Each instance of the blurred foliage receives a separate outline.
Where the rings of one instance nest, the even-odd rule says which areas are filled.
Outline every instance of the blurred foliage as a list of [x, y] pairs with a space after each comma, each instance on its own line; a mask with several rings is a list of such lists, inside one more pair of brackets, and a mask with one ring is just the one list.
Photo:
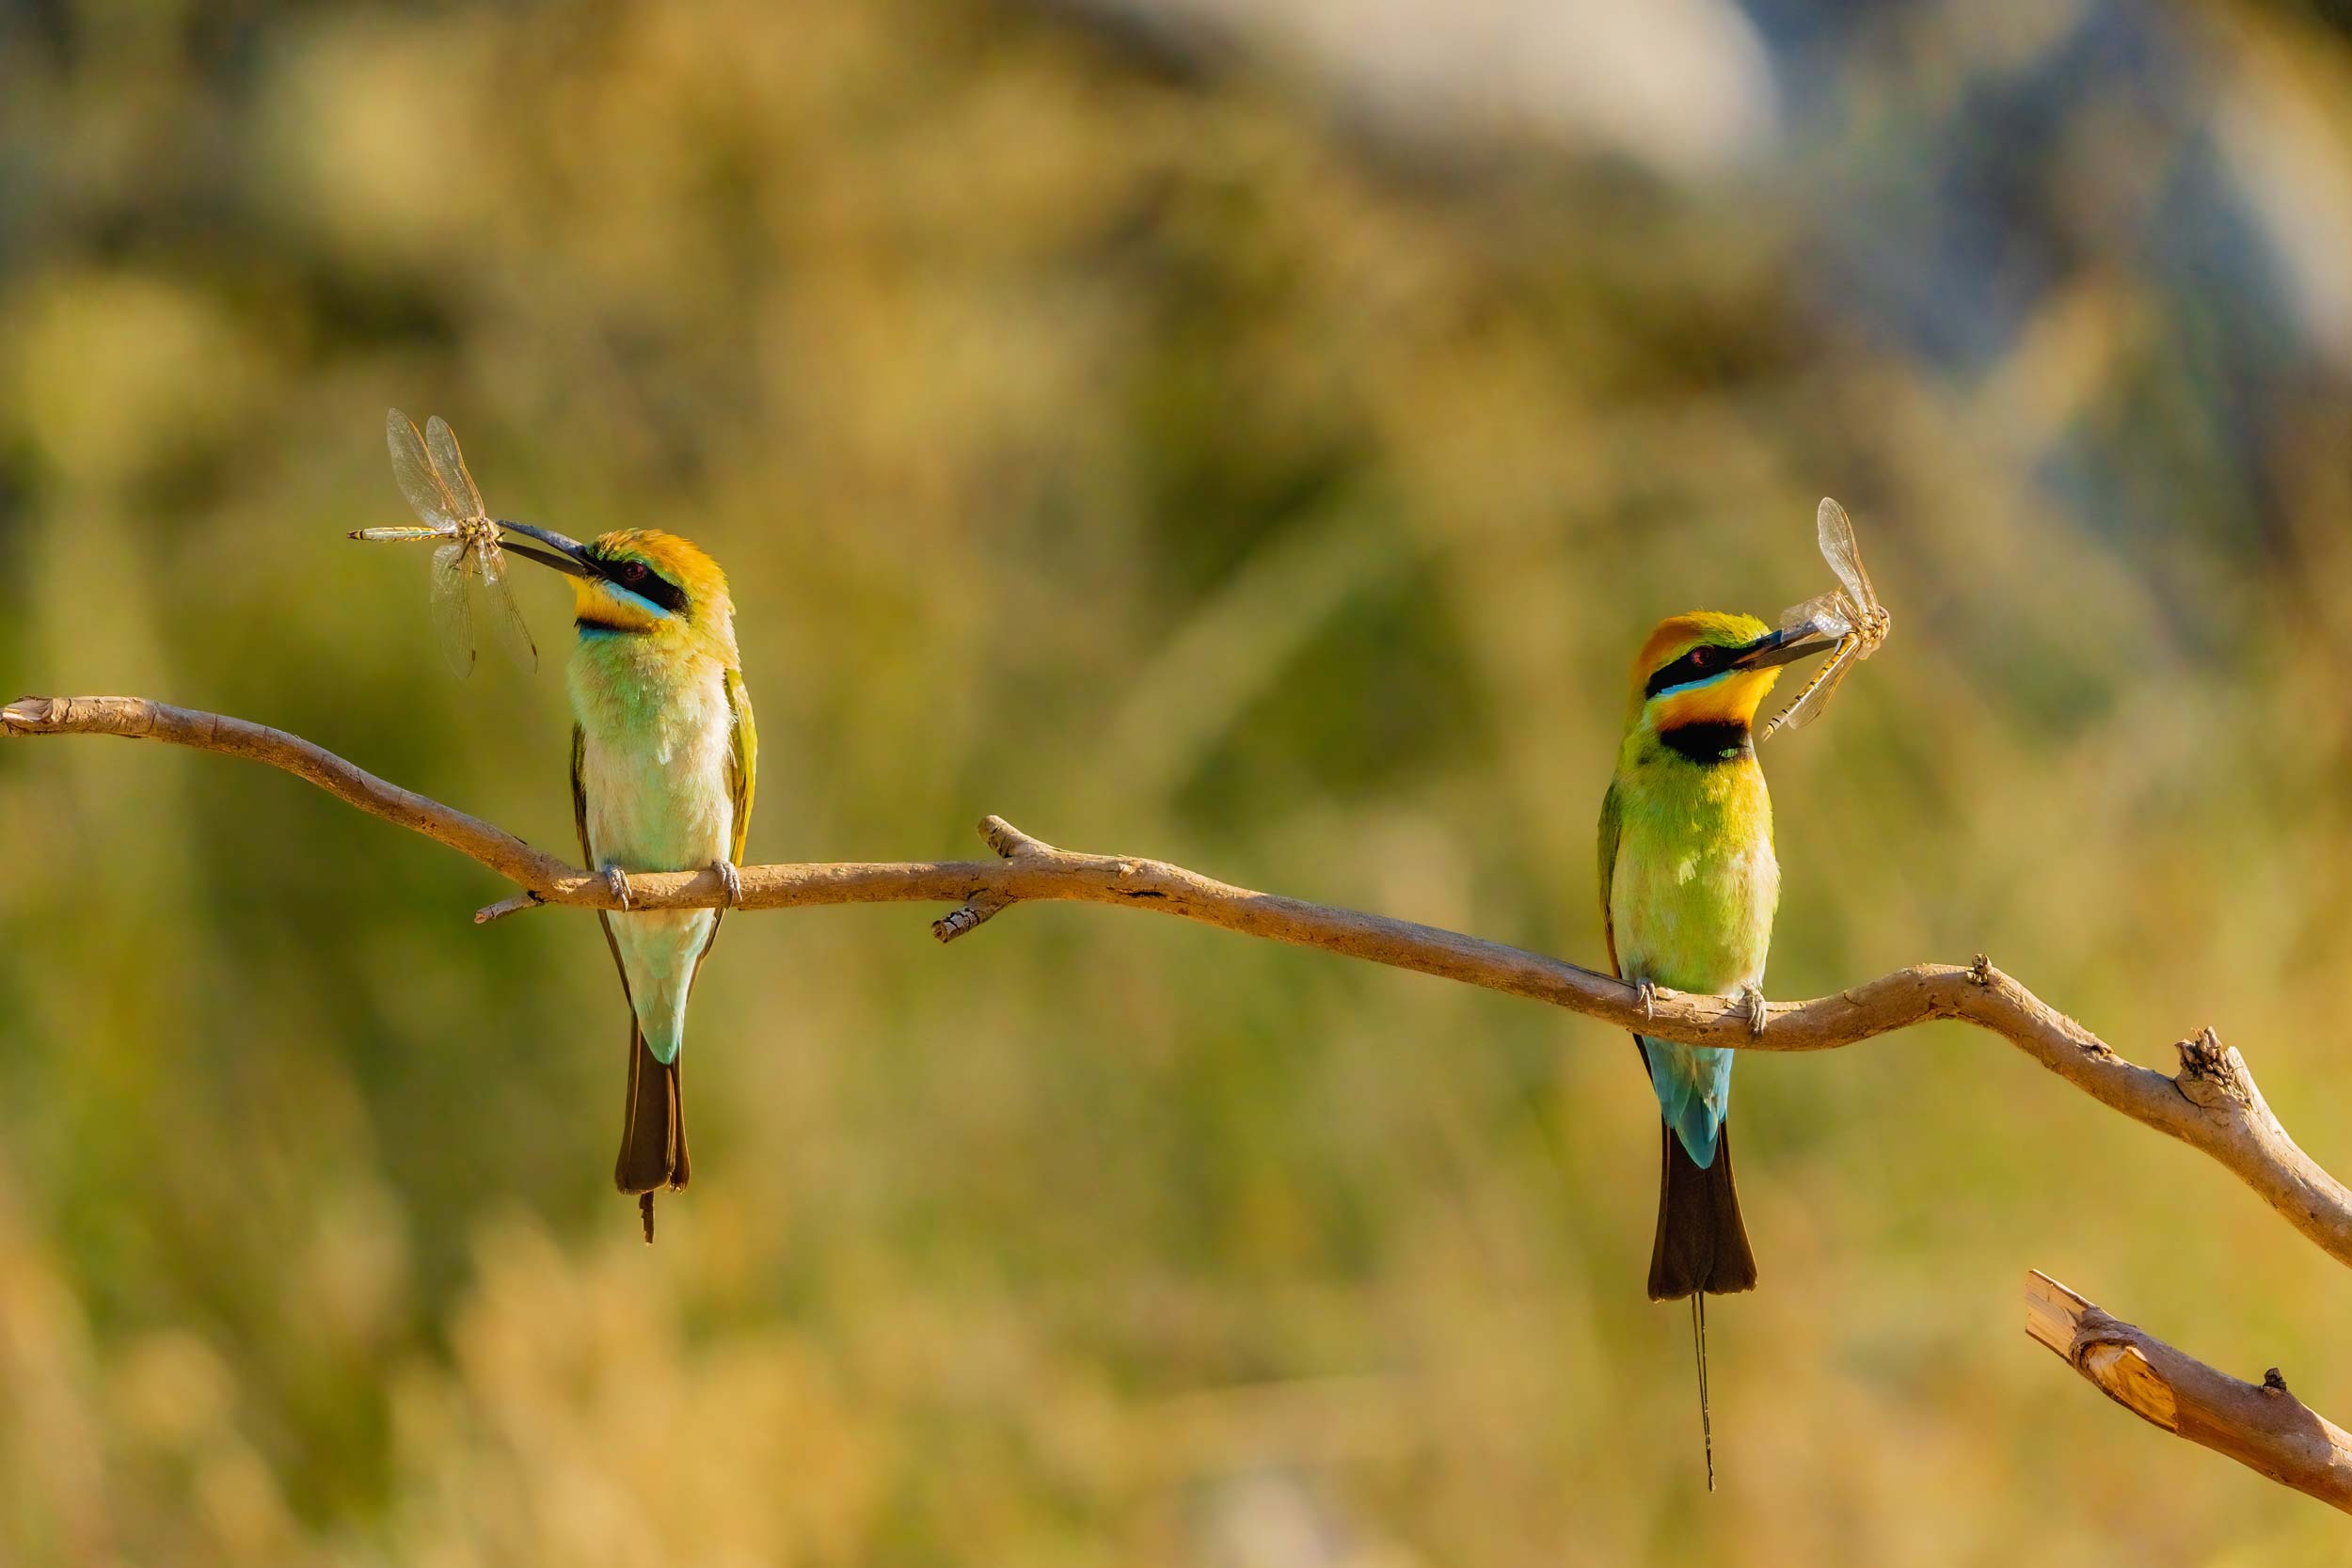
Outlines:
[[[1553, 148], [1440, 157], [1352, 125], [1299, 70], [1180, 64], [1057, 13], [960, 0], [688, 1], [413, 8], [86, 3], [0, 13], [0, 689], [135, 692], [271, 721], [547, 845], [568, 847], [559, 590], [525, 581], [546, 666], [450, 682], [429, 647], [422, 564], [340, 538], [401, 514], [377, 432], [387, 404], [450, 417], [496, 510], [583, 535], [635, 524], [689, 533], [730, 567], [766, 745], [755, 860], [971, 855], [983, 810], [1065, 845], [1165, 855], [1236, 879], [1597, 959], [1589, 834], [1623, 715], [1625, 659], [1654, 618], [1696, 604], [1770, 612], [1823, 586], [1808, 521], [1825, 489], [1852, 509], [1897, 633], [1823, 725], [1769, 748], [1787, 880], [1772, 990], [1789, 997], [1980, 949], [2144, 1061], [2207, 1021], [2248, 1050], [2277, 1110], [2323, 1162], [2352, 1166], [2352, 1118], [2316, 1021], [2349, 969], [2352, 557], [2344, 374], [2293, 314], [2233, 293], [2230, 176], [2202, 128], [2249, 95], [2301, 117], [2290, 188], [2352, 185], [2347, 45], [2292, 7], [2155, 17], [2234, 98], [2180, 107], [2171, 140], [2096, 114], [2010, 142], [1995, 221], [2050, 237], [1998, 329], [1952, 339], [1891, 326], [1869, 229], [1939, 185], [1917, 160], [2065, 40], [1942, 7], [1889, 8], [1842, 60], [1809, 141], [1748, 178], [1691, 186]], [[693, 1007], [696, 1179], [648, 1251], [605, 1180], [621, 1107], [622, 1003], [590, 924], [554, 912], [473, 928], [485, 874], [281, 777], [213, 758], [74, 740], [0, 752], [0, 1559], [12, 1563], [1396, 1563], [2312, 1561], [2335, 1540], [2319, 1508], [2120, 1416], [2019, 1335], [2019, 1283], [2036, 1264], [2226, 1368], [2279, 1365], [2316, 1408], [2352, 1410], [2334, 1267], [2220, 1172], [1955, 1029], [1740, 1069], [1742, 1176], [1765, 1287], [1712, 1314], [1719, 1497], [1702, 1494], [1684, 1314], [1644, 1302], [1656, 1113], [1621, 1035], [1503, 998], [1162, 922], [1041, 907], [943, 953], [910, 908], [732, 920]]]

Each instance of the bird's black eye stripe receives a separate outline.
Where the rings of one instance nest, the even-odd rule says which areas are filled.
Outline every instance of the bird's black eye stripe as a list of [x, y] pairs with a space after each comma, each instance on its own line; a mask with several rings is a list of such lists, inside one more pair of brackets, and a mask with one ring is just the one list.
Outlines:
[[638, 560], [628, 558], [611, 561], [592, 556], [590, 560], [607, 578], [671, 613], [684, 610], [688, 598], [679, 587]]
[[1704, 679], [1728, 667], [1731, 650], [1713, 644], [1701, 644], [1654, 672], [1645, 684], [1645, 696], [1650, 698], [1675, 687]]

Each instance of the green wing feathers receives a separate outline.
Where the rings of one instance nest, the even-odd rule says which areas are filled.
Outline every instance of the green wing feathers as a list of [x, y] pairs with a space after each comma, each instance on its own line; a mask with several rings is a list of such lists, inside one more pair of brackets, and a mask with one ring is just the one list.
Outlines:
[[597, 871], [589, 844], [587, 825], [587, 803], [585, 799], [583, 776], [584, 732], [578, 723], [573, 726], [570, 759], [570, 783], [576, 830], [583, 868], [594, 876]]
[[729, 780], [733, 809], [733, 819], [730, 859], [739, 865], [743, 860], [755, 785], [757, 736], [751, 702], [739, 670], [729, 669], [725, 674], [725, 688], [733, 721]]
[[1613, 873], [1621, 835], [1622, 807], [1616, 785], [1613, 781], [1604, 797], [1598, 825], [1597, 885], [1604, 939], [1613, 974], [1622, 975], [1614, 944], [1612, 902]]

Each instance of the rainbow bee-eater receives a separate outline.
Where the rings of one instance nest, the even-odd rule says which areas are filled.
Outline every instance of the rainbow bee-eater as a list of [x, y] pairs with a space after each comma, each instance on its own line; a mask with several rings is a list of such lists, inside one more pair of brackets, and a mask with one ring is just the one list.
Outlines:
[[[584, 545], [541, 529], [503, 524], [546, 547], [510, 543], [504, 547], [571, 576], [576, 596], [576, 642], [566, 676], [575, 715], [570, 774], [576, 823], [585, 865], [605, 877], [626, 911], [628, 872], [717, 869], [735, 902], [755, 779], [756, 734], [740, 668], [726, 578], [707, 553], [682, 538], [651, 530], [615, 531]], [[598, 912], [631, 1011], [624, 1128], [614, 1176], [621, 1192], [639, 1196], [646, 1239], [652, 1241], [654, 1192], [688, 1186], [691, 1170], [680, 1088], [680, 1058], [689, 994], [716, 935], [723, 911]]]
[[[1751, 721], [1785, 664], [1829, 649], [1833, 642], [1810, 624], [1777, 632], [1750, 616], [1702, 611], [1669, 617], [1650, 633], [1633, 665], [1629, 720], [1599, 820], [1598, 868], [1604, 931], [1613, 970], [1648, 996], [1658, 988], [1741, 997], [1753, 1028], [1760, 1034], [1766, 1019], [1762, 983], [1779, 888], [1769, 797], [1752, 738]], [[1733, 1051], [1654, 1039], [1634, 1036], [1662, 1117], [1661, 1186], [1647, 1290], [1653, 1301], [1693, 1297], [1693, 1325], [1705, 1412], [1704, 1295], [1753, 1289], [1757, 1275], [1734, 1186], [1727, 1119]]]

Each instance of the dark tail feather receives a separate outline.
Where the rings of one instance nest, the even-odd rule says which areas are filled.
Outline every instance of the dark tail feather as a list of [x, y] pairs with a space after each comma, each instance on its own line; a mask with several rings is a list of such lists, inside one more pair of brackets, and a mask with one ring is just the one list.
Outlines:
[[652, 1235], [650, 1194], [664, 1186], [682, 1189], [688, 1185], [691, 1169], [683, 1120], [678, 1061], [663, 1064], [655, 1057], [633, 1020], [629, 1044], [628, 1088], [622, 1142], [615, 1167], [615, 1182], [622, 1193], [646, 1195], [644, 1210], [648, 1242]]
[[1700, 1169], [1671, 1129], [1661, 1126], [1663, 1144], [1660, 1205], [1647, 1289], [1652, 1300], [1677, 1299], [1698, 1292], [1724, 1293], [1747, 1291], [1756, 1284], [1756, 1269], [1738, 1206], [1727, 1123], [1720, 1130], [1716, 1158], [1708, 1168]]

